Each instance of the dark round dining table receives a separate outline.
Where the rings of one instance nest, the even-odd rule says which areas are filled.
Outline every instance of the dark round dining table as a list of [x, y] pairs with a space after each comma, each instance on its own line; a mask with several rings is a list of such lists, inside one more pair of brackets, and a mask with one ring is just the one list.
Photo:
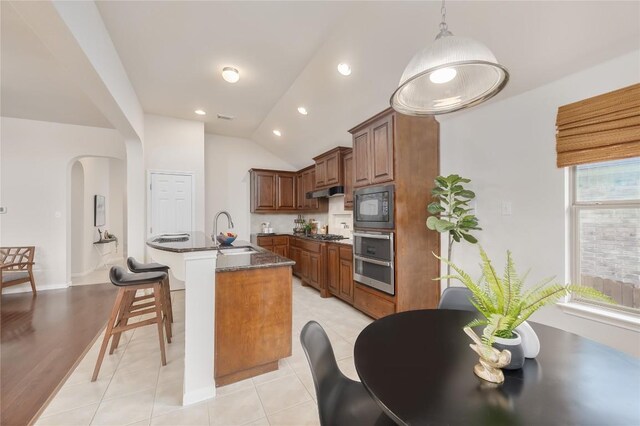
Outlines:
[[362, 331], [355, 342], [354, 359], [357, 372], [366, 389], [389, 417], [402, 425], [640, 425], [640, 360], [621, 352], [577, 335], [544, 325], [531, 323], [541, 343], [541, 351], [535, 359], [527, 359], [523, 368], [518, 370], [504, 370], [505, 380], [501, 385], [490, 384], [475, 376], [473, 369], [479, 356], [468, 347], [472, 340], [461, 329], [476, 316], [471, 312], [448, 310], [421, 310], [394, 314], [373, 322]]

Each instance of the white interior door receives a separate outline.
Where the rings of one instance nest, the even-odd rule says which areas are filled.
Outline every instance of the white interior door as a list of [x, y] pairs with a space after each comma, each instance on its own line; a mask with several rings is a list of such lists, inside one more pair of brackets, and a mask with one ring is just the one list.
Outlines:
[[190, 232], [193, 230], [193, 176], [188, 174], [179, 174], [152, 172], [151, 175], [150, 190], [151, 196], [149, 234], [154, 235], [167, 233]]

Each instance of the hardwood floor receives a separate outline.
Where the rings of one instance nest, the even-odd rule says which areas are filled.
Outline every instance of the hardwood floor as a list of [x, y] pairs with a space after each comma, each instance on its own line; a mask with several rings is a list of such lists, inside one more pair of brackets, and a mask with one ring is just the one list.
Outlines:
[[117, 290], [112, 284], [96, 284], [65, 289], [40, 292], [34, 297], [29, 293], [2, 295], [0, 307], [1, 314], [0, 331], [0, 379], [2, 383], [0, 395], [0, 424], [21, 426], [30, 423], [93, 341], [106, 323], [116, 295]]

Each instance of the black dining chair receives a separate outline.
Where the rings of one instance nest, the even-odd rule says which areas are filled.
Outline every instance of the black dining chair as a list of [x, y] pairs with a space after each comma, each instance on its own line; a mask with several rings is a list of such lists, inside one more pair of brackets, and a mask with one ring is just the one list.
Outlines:
[[438, 309], [444, 309], [459, 310], [473, 312], [477, 312], [477, 310], [470, 301], [472, 293], [467, 287], [449, 287], [442, 293]]
[[361, 383], [347, 378], [338, 367], [331, 344], [323, 328], [315, 321], [310, 321], [302, 329], [300, 339], [311, 369], [316, 392], [320, 422], [322, 426], [350, 426], [354, 425], [369, 426], [396, 425], [393, 421], [383, 413], [381, 409], [371, 397]]

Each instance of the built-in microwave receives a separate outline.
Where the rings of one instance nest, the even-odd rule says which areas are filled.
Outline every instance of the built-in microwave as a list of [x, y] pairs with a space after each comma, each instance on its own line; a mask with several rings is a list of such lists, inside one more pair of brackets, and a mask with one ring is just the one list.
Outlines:
[[394, 185], [379, 186], [362, 188], [354, 190], [354, 227], [359, 228], [394, 229]]

